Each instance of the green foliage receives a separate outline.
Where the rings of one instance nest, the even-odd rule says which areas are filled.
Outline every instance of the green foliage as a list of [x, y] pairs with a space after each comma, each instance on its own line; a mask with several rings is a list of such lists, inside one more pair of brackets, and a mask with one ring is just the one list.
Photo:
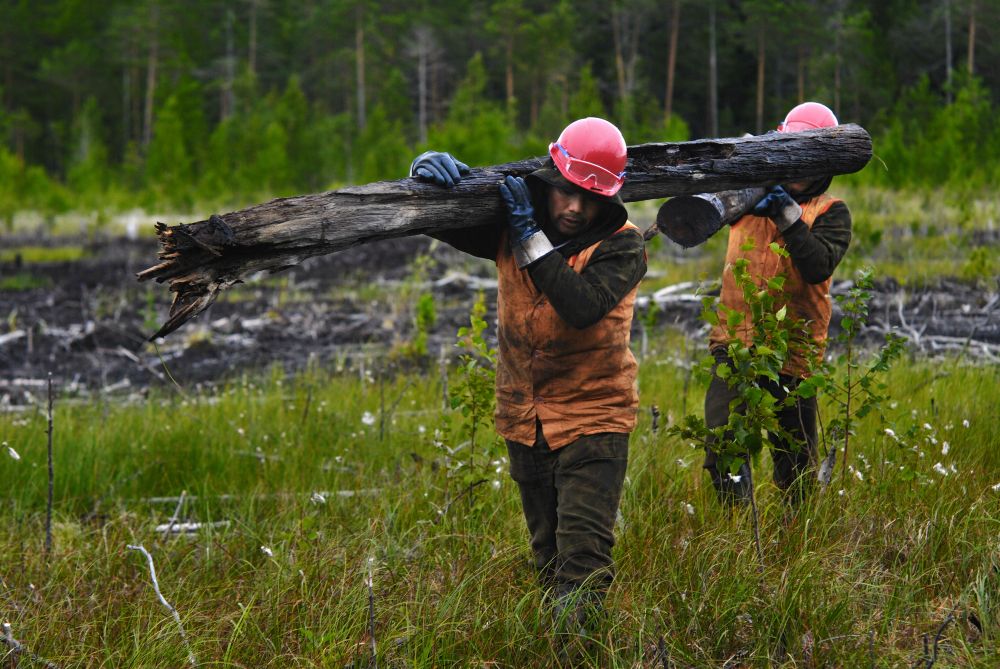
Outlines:
[[79, 260], [87, 255], [87, 251], [82, 246], [73, 245], [69, 246], [20, 246], [12, 248], [0, 249], [0, 263], [13, 263], [18, 257], [24, 264], [65, 263]]
[[435, 262], [430, 254], [420, 254], [412, 261], [410, 274], [399, 292], [397, 303], [402, 305], [402, 309], [413, 321], [413, 336], [398, 347], [398, 354], [420, 364], [427, 362], [428, 350], [427, 344], [429, 334], [437, 319], [434, 295], [427, 288], [428, 274]]
[[455, 384], [454, 392], [451, 398], [452, 408], [460, 410], [467, 420], [464, 430], [474, 443], [476, 432], [488, 427], [491, 421], [495, 407], [494, 387], [495, 383], [496, 350], [490, 347], [483, 336], [486, 325], [484, 318], [486, 311], [484, 294], [480, 292], [470, 314], [470, 325], [461, 327], [458, 331], [459, 340], [457, 345], [465, 351], [460, 355], [461, 375], [459, 382]]
[[156, 201], [180, 204], [190, 207], [193, 169], [196, 163], [185, 140], [185, 126], [182, 118], [183, 110], [179, 96], [175, 94], [170, 96], [158, 114], [155, 132], [147, 150], [146, 167], [148, 180], [156, 194]]
[[37, 276], [27, 272], [20, 272], [15, 274], [0, 276], [0, 291], [7, 291], [16, 292], [32, 290], [49, 286], [52, 282], [48, 277], [42, 276]]
[[[400, 176], [412, 155], [427, 147], [450, 150], [470, 164], [487, 165], [538, 155], [569, 120], [590, 115], [607, 117], [621, 126], [628, 142], [679, 141], [706, 134], [707, 3], [682, 2], [680, 43], [675, 70], [674, 112], [665, 126], [662, 117], [668, 39], [665, 12], [648, 2], [619, 3], [614, 8], [565, 0], [539, 5], [517, 0], [401, 5], [351, 2], [297, 3], [280, 0], [190, 5], [173, 0], [87, 4], [72, 0], [53, 0], [43, 12], [22, 1], [0, 9], [0, 62], [7, 64], [0, 104], [2, 145], [24, 165], [0, 169], [27, 177], [15, 197], [0, 197], [0, 217], [9, 224], [14, 211], [113, 210], [144, 206], [193, 210]], [[940, 64], [939, 21], [926, 21], [916, 0], [892, 4], [861, 0], [822, 12], [814, 3], [745, 0], [718, 4], [717, 54], [721, 135], [737, 135], [757, 124], [756, 39], [764, 36], [764, 127], [770, 127], [801, 96], [834, 104], [842, 120], [861, 123], [873, 130], [876, 161], [850, 180], [857, 184], [983, 192], [1000, 178], [1000, 127], [995, 100], [1000, 81], [994, 67], [999, 49], [981, 33], [970, 53], [976, 56], [975, 77], [957, 60], [949, 79]], [[953, 18], [959, 26], [975, 6], [980, 26], [998, 23], [1000, 4], [955, 3]], [[417, 109], [424, 109], [430, 137], [417, 147]], [[357, 96], [365, 96], [366, 119], [358, 118]], [[785, 67], [783, 53], [796, 53], [796, 67]], [[617, 83], [624, 76], [631, 83], [627, 95]], [[357, 63], [364, 63], [364, 87], [358, 79]]]
[[[712, 447], [719, 455], [719, 469], [735, 474], [743, 462], [757, 455], [764, 445], [767, 433], [784, 434], [776, 417], [781, 408], [772, 395], [760, 388], [760, 379], [776, 382], [788, 355], [789, 341], [795, 327], [787, 317], [785, 307], [777, 307], [783, 300], [783, 276], [772, 279], [763, 289], [749, 270], [749, 260], [743, 259], [734, 264], [731, 270], [749, 308], [752, 328], [752, 340], [748, 345], [736, 336], [736, 329], [743, 324], [745, 314], [719, 304], [717, 315], [710, 320], [724, 323], [730, 337], [727, 352], [731, 364], [719, 364], [714, 373], [736, 391], [738, 405], [745, 407], [743, 411], [731, 411], [728, 425], [703, 431], [700, 436], [702, 443], [711, 433], [718, 442]], [[695, 438], [695, 434], [684, 438]]]
[[971, 249], [967, 258], [960, 270], [960, 276], [967, 280], [984, 284], [989, 289], [996, 290], [1000, 281], [1000, 248], [993, 246], [978, 246]]
[[[0, 552], [13, 566], [2, 573], [6, 620], [25, 647], [63, 667], [182, 667], [186, 659], [171, 616], [156, 600], [145, 563], [124, 545], [143, 542], [153, 555], [162, 594], [178, 611], [201, 666], [369, 666], [367, 577], [372, 576], [379, 666], [458, 666], [551, 667], [560, 665], [543, 617], [518, 492], [502, 471], [474, 490], [483, 512], [466, 514], [457, 484], [447, 521], [440, 521], [445, 449], [460, 445], [433, 434], [442, 390], [434, 376], [418, 372], [389, 384], [386, 397], [403, 396], [395, 423], [383, 441], [363, 414], [379, 412], [379, 386], [335, 361], [293, 379], [280, 374], [237, 379], [215, 390], [187, 388], [185, 396], [163, 387], [137, 403], [71, 402], [56, 388], [54, 542], [48, 558], [42, 549], [47, 495], [45, 411], [0, 412], [0, 486], [5, 492]], [[598, 666], [616, 669], [651, 666], [721, 667], [737, 653], [746, 667], [775, 666], [775, 649], [784, 640], [788, 666], [853, 667], [913, 667], [953, 609], [938, 664], [985, 669], [1000, 662], [997, 552], [999, 452], [994, 433], [996, 370], [981, 366], [902, 361], [888, 373], [899, 405], [885, 407], [895, 436], [884, 434], [869, 415], [857, 425], [856, 451], [871, 465], [849, 495], [815, 495], [791, 525], [782, 522], [785, 505], [769, 485], [759, 485], [763, 538], [771, 554], [763, 598], [757, 571], [740, 536], [746, 517], [718, 509], [688, 443], [652, 437], [645, 411], [630, 445], [630, 464], [615, 544], [616, 578], [606, 603], [610, 620]], [[665, 356], [640, 368], [640, 395], [678, 416], [682, 370], [669, 362], [676, 348], [664, 345]], [[178, 519], [189, 522], [229, 521], [227, 525], [167, 539], [155, 527], [171, 519], [181, 490], [188, 491]]]
[[24, 210], [52, 213], [66, 210], [69, 198], [64, 188], [50, 179], [42, 168], [37, 166], [25, 166], [23, 162], [5, 148], [0, 145], [0, 222], [8, 229], [12, 227], [14, 214]]
[[101, 135], [103, 128], [96, 99], [90, 96], [74, 123], [74, 142], [75, 148], [67, 176], [67, 185], [75, 192], [88, 195], [93, 199], [89, 202], [84, 201], [85, 206], [94, 206], [99, 204], [99, 199], [107, 193], [111, 176], [107, 149]]
[[515, 149], [513, 120], [504, 106], [494, 101], [487, 93], [487, 77], [481, 53], [477, 53], [467, 64], [466, 75], [452, 98], [445, 121], [431, 129], [428, 135], [428, 146], [444, 147], [469, 165], [485, 165], [513, 160], [520, 157]]
[[836, 300], [843, 314], [836, 340], [843, 349], [836, 368], [826, 363], [813, 365], [812, 375], [795, 390], [799, 396], [811, 397], [822, 390], [836, 411], [827, 424], [831, 442], [828, 448], [828, 454], [819, 473], [820, 480], [825, 484], [830, 482], [837, 450], [841, 448], [843, 453], [842, 484], [847, 485], [851, 438], [855, 435], [858, 422], [872, 412], [878, 416], [880, 426], [885, 423], [880, 410], [889, 397], [888, 385], [884, 379], [892, 364], [905, 350], [905, 339], [891, 332], [886, 334], [884, 345], [866, 362], [859, 356], [856, 340], [867, 322], [873, 286], [873, 270], [866, 267], [856, 273], [854, 284], [846, 294], [836, 295]]
[[606, 113], [600, 94], [597, 81], [593, 73], [591, 63], [587, 62], [580, 70], [576, 86], [569, 98], [568, 115], [568, 120], [583, 118], [588, 116], [605, 117]]
[[[458, 434], [467, 439], [468, 447], [467, 467], [461, 480], [472, 496], [472, 488], [492, 478], [491, 465], [499, 446], [499, 438], [493, 430], [493, 420], [496, 403], [495, 386], [497, 351], [489, 345], [483, 336], [487, 324], [484, 318], [486, 313], [485, 296], [481, 291], [470, 314], [470, 326], [459, 328], [457, 345], [465, 351], [459, 356], [459, 377], [453, 388], [450, 399], [452, 409], [459, 410], [463, 418]], [[483, 446], [478, 441], [486, 435]], [[481, 449], [481, 457], [476, 457]]]
[[407, 173], [412, 158], [410, 148], [406, 141], [400, 119], [391, 119], [384, 106], [380, 102], [368, 115], [366, 128], [360, 133], [355, 149], [359, 157], [361, 168], [359, 181], [365, 183], [382, 180], [399, 178]]
[[875, 135], [874, 146], [875, 159], [858, 175], [848, 178], [854, 181], [881, 184], [896, 188], [907, 187], [936, 188], [946, 186], [963, 193], [976, 192], [996, 182], [1000, 169], [995, 158], [1000, 150], [1000, 124], [995, 104], [979, 78], [967, 78], [959, 86], [953, 103], [945, 104], [940, 92], [933, 90], [928, 79], [924, 76], [916, 85], [906, 90], [891, 110], [887, 110], [875, 124], [883, 130]]
[[[688, 415], [667, 430], [669, 434], [711, 450], [717, 454], [716, 467], [720, 474], [732, 477], [751, 476], [748, 488], [752, 507], [754, 534], [760, 571], [765, 569], [764, 551], [760, 536], [760, 520], [751, 469], [740, 473], [742, 465], [757, 459], [770, 435], [778, 435], [791, 445], [797, 445], [795, 440], [780, 424], [778, 417], [783, 407], [794, 406], [798, 396], [793, 388], [780, 402], [762, 383], [766, 381], [776, 383], [788, 357], [790, 341], [808, 338], [808, 331], [803, 324], [788, 317], [783, 289], [785, 277], [779, 275], [766, 281], [751, 274], [750, 260], [742, 258], [730, 266], [736, 285], [741, 291], [750, 316], [750, 342], [744, 342], [737, 330], [745, 328], [746, 313], [705, 298], [703, 302], [703, 317], [712, 327], [724, 324], [729, 340], [726, 349], [727, 360], [716, 363], [714, 356], [705, 357], [700, 366], [701, 375], [714, 375], [725, 382], [734, 393], [726, 425], [709, 428], [702, 416]], [[768, 249], [777, 255], [788, 256], [784, 248], [772, 243]], [[754, 247], [754, 239], [748, 239], [742, 249], [750, 252]]]

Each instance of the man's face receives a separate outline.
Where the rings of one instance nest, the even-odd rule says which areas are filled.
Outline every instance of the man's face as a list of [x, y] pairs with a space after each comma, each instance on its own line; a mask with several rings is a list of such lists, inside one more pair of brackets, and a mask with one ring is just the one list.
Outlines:
[[802, 193], [809, 189], [815, 182], [814, 180], [801, 181], [791, 182], [783, 185], [784, 189], [790, 194], [794, 196]]
[[574, 237], [589, 228], [599, 215], [602, 207], [601, 202], [575, 189], [566, 190], [553, 186], [548, 189], [548, 203], [550, 219], [558, 233], [564, 237]]

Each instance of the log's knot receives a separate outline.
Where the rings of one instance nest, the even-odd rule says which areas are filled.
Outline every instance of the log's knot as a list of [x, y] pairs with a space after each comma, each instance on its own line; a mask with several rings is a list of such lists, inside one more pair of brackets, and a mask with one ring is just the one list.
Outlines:
[[214, 214], [209, 217], [208, 223], [213, 235], [221, 235], [224, 240], [224, 245], [229, 246], [236, 245], [235, 236], [232, 229], [224, 220], [221, 216]]
[[236, 240], [232, 229], [220, 215], [212, 214], [209, 219], [196, 227], [181, 223], [176, 227], [175, 231], [191, 243], [217, 257], [223, 255], [223, 248], [236, 246]]

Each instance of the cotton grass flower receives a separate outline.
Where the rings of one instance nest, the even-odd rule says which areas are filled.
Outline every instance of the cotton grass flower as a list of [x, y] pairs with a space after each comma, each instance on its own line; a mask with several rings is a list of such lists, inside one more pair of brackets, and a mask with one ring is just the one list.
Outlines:
[[991, 487], [994, 492], [1000, 492], [1000, 482], [999, 482]]
[[364, 425], [368, 426], [372, 426], [375, 424], [376, 420], [375, 416], [369, 411], [365, 411], [362, 416], [361, 420]]
[[941, 453], [943, 455], [947, 455], [950, 449], [950, 445], [948, 441], [944, 441], [942, 444]]
[[260, 551], [265, 555], [268, 557], [273, 557], [273, 553], [272, 549], [267, 546], [263, 545], [260, 546]]
[[943, 476], [948, 476], [949, 472], [942, 463], [938, 462], [933, 466], [934, 471]]
[[14, 460], [17, 461], [21, 460], [21, 457], [6, 441], [2, 442], [2, 446], [6, 448], [8, 456]]
[[728, 479], [735, 483], [739, 483], [742, 479], [742, 475], [737, 474], [735, 475], [731, 473], [728, 473], [727, 476]]
[[885, 428], [884, 431], [885, 435], [895, 440], [899, 440], [895, 432], [890, 428]]
[[310, 498], [311, 502], [318, 504], [325, 504], [327, 500], [323, 494], [319, 492], [313, 492]]
[[970, 427], [970, 423], [968, 419], [963, 419], [962, 423], [963, 427], [968, 428]]
[[686, 502], [682, 502], [681, 506], [688, 515], [695, 515], [695, 510], [694, 506]]

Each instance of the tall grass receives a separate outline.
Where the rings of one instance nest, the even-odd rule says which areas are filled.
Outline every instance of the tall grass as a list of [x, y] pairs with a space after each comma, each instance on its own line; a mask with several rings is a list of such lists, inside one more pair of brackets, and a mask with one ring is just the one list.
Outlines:
[[[435, 432], [460, 417], [441, 413], [439, 383], [422, 377], [387, 380], [383, 393], [373, 381], [313, 369], [299, 377], [241, 378], [216, 392], [155, 393], [139, 406], [56, 403], [56, 518], [53, 555], [44, 560], [45, 468], [44, 412], [0, 416], [0, 437], [21, 456], [19, 461], [1, 452], [0, 483], [7, 492], [0, 535], [0, 608], [25, 646], [62, 666], [99, 667], [182, 666], [187, 657], [173, 621], [154, 597], [143, 558], [124, 546], [143, 542], [153, 553], [163, 594], [179, 611], [200, 663], [219, 666], [369, 666], [367, 576], [372, 571], [379, 666], [552, 666], [556, 660], [534, 580], [516, 490], [499, 459], [490, 465], [496, 483], [475, 488], [476, 504], [461, 496], [462, 455], [450, 456], [454, 443], [436, 443]], [[762, 579], [757, 572], [748, 517], [719, 508], [697, 451], [650, 429], [647, 406], [655, 401], [669, 420], [700, 408], [703, 389], [692, 383], [684, 396], [685, 372], [667, 361], [680, 344], [664, 337], [644, 361], [639, 382], [644, 411], [634, 438], [616, 549], [618, 572], [594, 666], [870, 666], [912, 666], [951, 614], [939, 645], [937, 666], [992, 667], [998, 664], [1000, 555], [1000, 451], [992, 425], [997, 369], [907, 362], [890, 374], [895, 402], [889, 414], [895, 438], [861, 423], [850, 463], [864, 479], [815, 497], [790, 517], [762, 461], [757, 478], [768, 564]], [[153, 529], [172, 515], [175, 503], [150, 503], [149, 497], [178, 495], [185, 489], [191, 497], [180, 515], [185, 521], [229, 521], [229, 526], [166, 540]], [[378, 415], [403, 394], [380, 439]]]

